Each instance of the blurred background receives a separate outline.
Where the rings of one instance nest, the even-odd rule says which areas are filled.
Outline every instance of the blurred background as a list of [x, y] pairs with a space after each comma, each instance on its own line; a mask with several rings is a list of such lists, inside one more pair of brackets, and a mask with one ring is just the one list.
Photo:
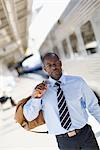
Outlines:
[[[35, 85], [48, 78], [48, 75], [42, 70], [42, 66], [41, 59], [45, 53], [50, 52], [54, 52], [59, 56], [63, 63], [63, 71], [65, 74], [78, 75], [83, 77], [95, 94], [98, 99], [99, 106], [100, 104], [100, 0], [0, 0], [0, 150], [39, 150], [50, 150], [48, 149], [58, 150], [55, 138], [53, 135], [41, 134], [34, 133], [27, 131], [23, 129], [15, 122], [14, 117], [16, 103], [21, 99], [30, 95], [32, 92]], [[89, 121], [94, 131], [99, 144], [100, 146], [100, 126], [96, 120], [89, 114]], [[36, 130], [47, 130], [45, 125], [37, 128]]]

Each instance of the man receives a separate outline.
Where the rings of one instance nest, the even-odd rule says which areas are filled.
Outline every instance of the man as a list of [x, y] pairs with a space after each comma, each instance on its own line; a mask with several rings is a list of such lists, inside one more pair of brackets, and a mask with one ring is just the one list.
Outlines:
[[[65, 75], [63, 75], [62, 70], [62, 64], [58, 56], [54, 53], [47, 53], [43, 58], [43, 66], [44, 70], [48, 73], [49, 77], [48, 81], [46, 83], [47, 88], [46, 88], [44, 83], [41, 83], [35, 87], [35, 89], [31, 99], [24, 105], [24, 110], [23, 110], [25, 118], [30, 121], [34, 119], [38, 116], [39, 110], [43, 109], [43, 112], [48, 131], [50, 134], [54, 134], [56, 137], [59, 149], [62, 150], [78, 150], [82, 149], [87, 150], [99, 150], [99, 146], [98, 145], [95, 137], [90, 125], [87, 124], [88, 120], [88, 115], [86, 109], [88, 109], [91, 114], [96, 118], [99, 123], [100, 121], [100, 107], [98, 103], [97, 99], [94, 94], [81, 77]], [[44, 90], [46, 92], [40, 92], [39, 96], [36, 95], [35, 91], [39, 89], [40, 91]]]

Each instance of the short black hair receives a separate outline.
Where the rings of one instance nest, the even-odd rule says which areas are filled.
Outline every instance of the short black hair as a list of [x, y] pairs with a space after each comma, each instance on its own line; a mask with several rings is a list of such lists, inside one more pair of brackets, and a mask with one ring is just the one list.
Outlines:
[[56, 53], [50, 52], [46, 53], [42, 58], [42, 62], [44, 63], [44, 60], [48, 58], [49, 57], [53, 57], [53, 56], [57, 57], [58, 61], [59, 59], [59, 57]]

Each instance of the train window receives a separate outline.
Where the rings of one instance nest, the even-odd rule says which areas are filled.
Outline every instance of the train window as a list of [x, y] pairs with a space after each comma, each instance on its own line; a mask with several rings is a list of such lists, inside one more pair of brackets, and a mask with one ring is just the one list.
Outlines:
[[60, 58], [59, 51], [59, 50], [57, 46], [54, 46], [53, 49], [54, 53], [56, 53]]
[[82, 36], [85, 46], [86, 50], [88, 54], [96, 53], [97, 44], [95, 36], [92, 25], [90, 21], [87, 21], [86, 23], [82, 25], [80, 29], [81, 31]]
[[66, 55], [68, 55], [68, 47], [66, 39], [64, 39], [63, 41], [62, 39], [62, 44], [65, 56]]
[[77, 53], [78, 51], [78, 42], [77, 37], [75, 33], [76, 32], [72, 33], [69, 37], [72, 49], [74, 53]]

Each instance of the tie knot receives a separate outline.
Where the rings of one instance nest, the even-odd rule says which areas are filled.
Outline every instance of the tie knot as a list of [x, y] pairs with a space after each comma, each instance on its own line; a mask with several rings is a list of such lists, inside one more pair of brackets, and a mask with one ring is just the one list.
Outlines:
[[57, 81], [56, 83], [55, 81], [55, 85], [60, 87], [61, 81]]

